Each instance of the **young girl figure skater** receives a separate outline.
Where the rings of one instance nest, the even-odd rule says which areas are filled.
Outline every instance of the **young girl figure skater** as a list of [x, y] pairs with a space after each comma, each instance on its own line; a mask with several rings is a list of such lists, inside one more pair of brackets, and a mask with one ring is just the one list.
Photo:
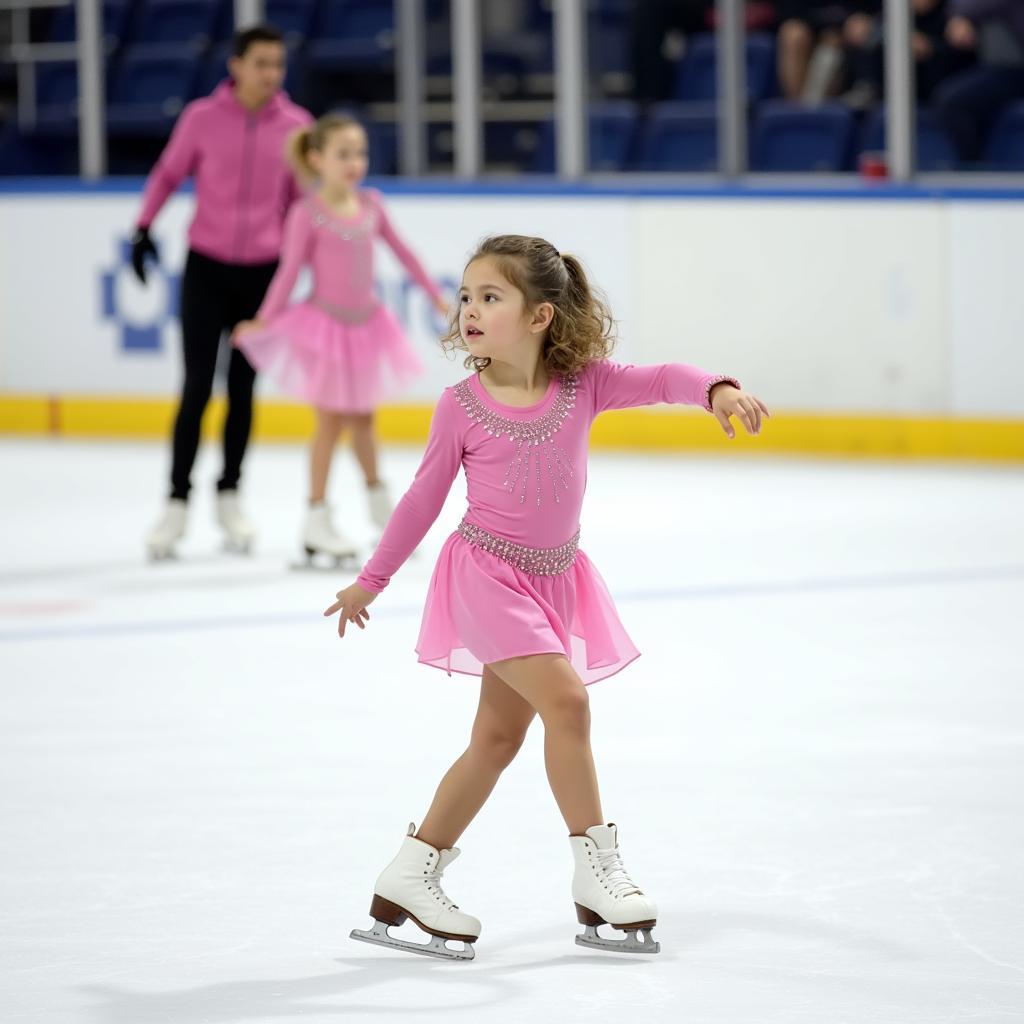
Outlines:
[[[768, 409], [734, 380], [682, 364], [635, 366], [609, 361], [612, 322], [605, 304], [593, 294], [580, 262], [539, 238], [500, 236], [484, 240], [465, 268], [458, 309], [444, 343], [467, 352], [472, 375], [444, 391], [436, 407], [422, 464], [357, 581], [340, 592], [325, 616], [340, 612], [339, 635], [352, 623], [364, 630], [370, 605], [421, 540], [439, 513], [460, 466], [466, 471], [469, 510], [441, 550], [429, 588], [417, 649], [420, 662], [446, 670], [482, 676], [480, 699], [468, 747], [445, 775], [418, 832], [411, 824], [398, 854], [376, 881], [370, 912], [375, 926], [351, 937], [441, 957], [472, 960], [481, 922], [458, 908], [442, 890], [442, 873], [460, 853], [454, 844], [481, 808], [502, 773], [518, 751], [536, 713], [543, 721], [545, 762], [551, 789], [568, 828], [575, 867], [571, 892], [584, 933], [575, 939], [580, 945], [626, 952], [658, 953], [650, 932], [658, 920], [654, 900], [629, 876], [619, 852], [617, 829], [603, 814], [590, 742], [587, 686], [617, 672], [638, 656], [599, 574], [578, 545], [591, 422], [604, 410], [660, 403], [693, 404], [712, 412], [731, 438], [734, 414], [750, 434], [757, 434]], [[426, 945], [392, 938], [386, 929], [410, 918], [432, 938]], [[604, 922], [626, 933], [622, 939], [603, 938], [596, 929]], [[449, 948], [449, 939], [462, 940], [462, 949]]]
[[[429, 294], [437, 310], [446, 316], [450, 310], [439, 289], [392, 227], [379, 192], [361, 187], [368, 165], [367, 139], [363, 127], [351, 117], [331, 113], [293, 135], [289, 142], [289, 157], [300, 178], [319, 185], [291, 207], [285, 223], [281, 264], [254, 319], [237, 325], [232, 339], [254, 366], [270, 372], [285, 391], [310, 403], [317, 411], [317, 426], [311, 449], [309, 506], [302, 539], [308, 558], [322, 552], [338, 560], [356, 557], [356, 546], [333, 525], [326, 499], [327, 482], [334, 449], [343, 430], [351, 428], [355, 453], [365, 477], [372, 521], [382, 530], [393, 510], [386, 488], [378, 476], [374, 410], [424, 370], [421, 361], [409, 343], [396, 317], [374, 296], [373, 247], [377, 237], [387, 242], [411, 277]], [[310, 265], [315, 280], [310, 298], [287, 307], [301, 267]]]

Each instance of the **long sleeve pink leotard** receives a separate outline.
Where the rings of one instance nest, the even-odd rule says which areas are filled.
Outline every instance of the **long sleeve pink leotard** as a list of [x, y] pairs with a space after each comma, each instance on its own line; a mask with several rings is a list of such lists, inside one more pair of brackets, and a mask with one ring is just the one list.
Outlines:
[[589, 364], [573, 378], [552, 377], [543, 401], [527, 409], [507, 406], [491, 398], [476, 373], [444, 391], [435, 408], [425, 452], [413, 482], [397, 506], [377, 548], [356, 581], [371, 592], [381, 592], [423, 538], [439, 514], [460, 466], [465, 467], [468, 499], [467, 522], [497, 536], [533, 548], [553, 548], [563, 544], [577, 532], [587, 476], [587, 454], [590, 426], [597, 415], [607, 410], [662, 403], [699, 405], [710, 411], [709, 394], [714, 383], [735, 380], [682, 364], [635, 366], [602, 359]]
[[388, 244], [410, 276], [434, 298], [442, 294], [420, 262], [396, 232], [386, 212], [380, 193], [372, 189], [360, 190], [361, 211], [352, 218], [341, 218], [314, 196], [309, 196], [293, 204], [286, 218], [280, 264], [257, 315], [257, 319], [270, 320], [285, 308], [301, 269], [306, 264], [312, 268], [314, 278], [313, 293], [309, 301], [338, 317], [356, 322], [367, 318], [378, 305], [374, 292], [373, 244], [378, 237]]

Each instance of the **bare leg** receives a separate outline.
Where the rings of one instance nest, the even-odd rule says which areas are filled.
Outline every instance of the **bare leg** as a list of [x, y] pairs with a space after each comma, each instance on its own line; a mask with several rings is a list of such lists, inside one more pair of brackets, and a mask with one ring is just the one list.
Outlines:
[[374, 486], [379, 483], [378, 472], [378, 459], [377, 444], [373, 413], [357, 414], [350, 417], [353, 433], [353, 450], [364, 474], [367, 486]]
[[325, 497], [328, 477], [335, 447], [344, 424], [344, 417], [340, 414], [317, 409], [317, 427], [311, 447], [310, 466], [310, 503], [314, 504], [323, 501]]
[[778, 34], [778, 70], [780, 82], [784, 95], [788, 100], [795, 101], [801, 98], [805, 84], [808, 67], [813, 47], [813, 36], [809, 26], [805, 22], [794, 20], [787, 20], [780, 26]]
[[486, 801], [502, 772], [514, 758], [520, 747], [535, 713], [532, 707], [485, 666], [481, 683], [480, 700], [468, 748], [447, 772], [439, 786], [429, 810], [416, 836], [437, 849], [448, 849], [454, 845]]
[[545, 726], [545, 763], [551, 789], [571, 835], [583, 835], [590, 826], [604, 823], [595, 766], [590, 745], [590, 721], [589, 696], [582, 681], [563, 655], [545, 654], [510, 659], [492, 664], [493, 671], [538, 712]]

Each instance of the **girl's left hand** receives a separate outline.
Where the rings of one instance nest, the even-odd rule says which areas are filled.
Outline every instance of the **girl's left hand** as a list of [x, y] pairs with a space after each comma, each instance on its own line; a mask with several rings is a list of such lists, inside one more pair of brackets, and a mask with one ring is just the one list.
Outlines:
[[447, 299], [442, 296], [438, 296], [433, 301], [436, 311], [443, 317], [448, 317], [450, 310], [450, 305]]
[[265, 326], [264, 321], [257, 319], [240, 321], [234, 328], [231, 335], [231, 344], [236, 345], [241, 336], [252, 331], [261, 329]]
[[365, 623], [370, 617], [367, 606], [375, 600], [378, 594], [365, 589], [354, 583], [336, 594], [337, 600], [323, 612], [325, 617], [330, 617], [341, 611], [338, 627], [339, 638], [345, 636], [346, 623], [352, 622], [361, 630], [365, 629]]
[[757, 435], [761, 429], [762, 416], [770, 417], [769, 411], [760, 399], [726, 382], [722, 382], [711, 388], [710, 403], [714, 414], [730, 439], [736, 435], [730, 417], [735, 414], [750, 435]]

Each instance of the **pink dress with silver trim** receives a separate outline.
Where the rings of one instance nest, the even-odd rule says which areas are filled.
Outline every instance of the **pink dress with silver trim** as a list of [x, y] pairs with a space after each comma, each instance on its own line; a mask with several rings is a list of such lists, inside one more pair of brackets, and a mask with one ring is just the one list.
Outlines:
[[444, 391], [436, 406], [425, 453], [412, 485], [398, 504], [379, 545], [356, 581], [367, 590], [381, 592], [425, 535], [440, 512], [461, 465], [466, 472], [468, 509], [461, 525], [444, 543], [431, 578], [416, 651], [420, 662], [452, 672], [480, 675], [484, 665], [512, 657], [548, 653], [565, 654], [586, 685], [615, 674], [639, 655], [619, 618], [603, 579], [577, 543], [587, 472], [587, 452], [591, 422], [604, 410], [662, 403], [700, 405], [709, 410], [708, 394], [715, 383], [733, 378], [714, 376], [682, 363], [636, 367], [602, 359], [590, 364], [573, 378], [553, 378], [542, 401], [528, 408], [509, 407], [491, 398], [476, 373]]
[[[237, 345], [256, 368], [269, 373], [284, 391], [318, 408], [336, 412], [366, 413], [398, 395], [425, 367], [395, 316], [374, 295], [373, 246], [378, 237], [388, 243], [411, 277], [434, 298], [440, 296], [440, 290], [392, 227], [378, 192], [368, 189], [360, 191], [360, 211], [351, 218], [340, 218], [313, 195], [294, 203], [285, 223], [281, 263], [257, 315], [267, 326], [242, 336]], [[314, 278], [313, 294], [307, 301], [286, 305], [302, 266], [310, 265]]]

